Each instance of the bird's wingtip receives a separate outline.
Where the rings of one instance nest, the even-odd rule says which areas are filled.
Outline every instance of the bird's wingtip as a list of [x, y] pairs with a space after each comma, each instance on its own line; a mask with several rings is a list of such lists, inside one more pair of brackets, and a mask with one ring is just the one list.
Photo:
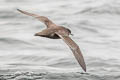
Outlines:
[[22, 9], [17, 9], [17, 11], [18, 11], [25, 14], [25, 11], [20, 10]]
[[82, 67], [85, 72], [87, 71], [86, 66], [86, 65], [83, 67]]
[[86, 72], [87, 71], [85, 67], [84, 71]]
[[84, 64], [80, 64], [82, 68], [84, 71], [85, 73], [87, 71], [85, 62]]
[[16, 10], [18, 11], [22, 11], [21, 10], [17, 8]]

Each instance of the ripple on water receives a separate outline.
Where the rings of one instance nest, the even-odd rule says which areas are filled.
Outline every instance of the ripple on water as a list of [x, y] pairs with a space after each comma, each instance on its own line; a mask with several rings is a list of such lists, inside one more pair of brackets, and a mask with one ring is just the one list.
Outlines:
[[25, 72], [20, 71], [16, 72], [9, 74], [0, 75], [0, 79], [3, 80], [10, 80], [8, 79], [12, 80], [10, 79], [21, 80], [40, 80], [38, 79], [42, 80], [40, 79], [49, 80], [47, 79], [51, 80], [55, 79], [53, 80], [81, 80], [79, 79], [84, 80], [119, 80], [120, 78], [120, 76], [115, 74], [113, 75], [106, 74], [102, 74], [102, 77], [101, 75], [86, 73], [73, 72], [67, 73], [57, 73], [45, 72], [47, 73], [43, 72], [45, 73], [39, 72]]

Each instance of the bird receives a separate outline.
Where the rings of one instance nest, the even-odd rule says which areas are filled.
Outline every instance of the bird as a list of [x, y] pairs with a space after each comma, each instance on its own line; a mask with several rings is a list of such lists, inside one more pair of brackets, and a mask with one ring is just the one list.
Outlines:
[[30, 12], [24, 11], [20, 9], [18, 9], [16, 10], [26, 15], [31, 16], [37, 19], [46, 25], [47, 28], [43, 30], [40, 32], [35, 33], [35, 36], [37, 36], [53, 39], [61, 39], [68, 45], [75, 57], [77, 61], [84, 71], [86, 72], [86, 65], [84, 59], [84, 58], [81, 51], [80, 50], [79, 46], [71, 39], [69, 35], [73, 35], [71, 34], [71, 30], [65, 27], [57, 25], [54, 23], [49, 19], [47, 17], [38, 15]]

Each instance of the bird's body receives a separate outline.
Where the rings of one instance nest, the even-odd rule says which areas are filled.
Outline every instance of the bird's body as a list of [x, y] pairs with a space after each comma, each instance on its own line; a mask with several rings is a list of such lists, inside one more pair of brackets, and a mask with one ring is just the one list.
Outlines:
[[40, 32], [36, 33], [35, 36], [48, 37], [46, 38], [57, 39], [61, 39], [56, 33], [58, 32], [62, 34], [64, 34], [64, 36], [69, 36], [69, 34], [71, 34], [69, 29], [68, 31], [68, 29], [61, 26], [60, 26], [53, 28], [49, 28], [45, 29]]
[[84, 60], [84, 59], [78, 45], [68, 36], [71, 34], [71, 30], [69, 30], [69, 29], [62, 26], [59, 26], [55, 24], [50, 20], [46, 17], [37, 15], [35, 14], [24, 11], [17, 9], [18, 11], [24, 14], [35, 17], [36, 18], [42, 22], [47, 26], [47, 28], [43, 30], [42, 31], [35, 34], [35, 36], [46, 37], [46, 38], [55, 39], [62, 39], [69, 47], [73, 53], [78, 62], [81, 66], [84, 71], [86, 71], [86, 66]]

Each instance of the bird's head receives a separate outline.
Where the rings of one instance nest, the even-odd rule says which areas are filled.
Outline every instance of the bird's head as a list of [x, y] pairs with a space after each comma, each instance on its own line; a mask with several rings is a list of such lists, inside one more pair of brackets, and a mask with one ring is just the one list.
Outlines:
[[72, 34], [70, 29], [68, 29], [66, 30], [70, 33], [69, 34], [73, 36], [73, 34]]

